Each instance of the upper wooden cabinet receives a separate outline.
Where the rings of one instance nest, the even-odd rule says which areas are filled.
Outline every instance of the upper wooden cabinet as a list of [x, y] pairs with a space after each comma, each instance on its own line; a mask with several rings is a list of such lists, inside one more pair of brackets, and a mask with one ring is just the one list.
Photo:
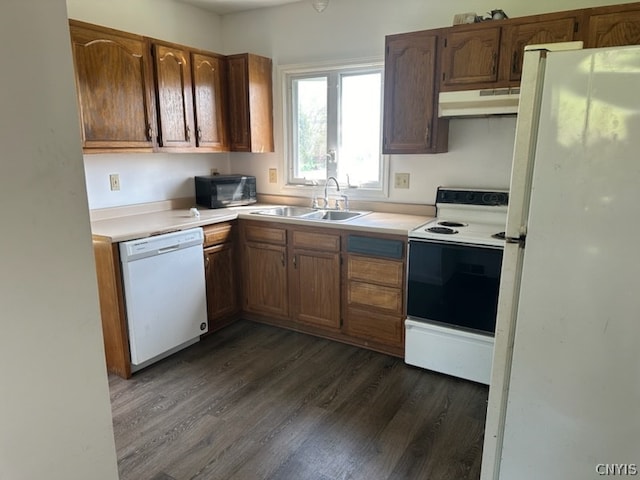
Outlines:
[[154, 146], [155, 116], [151, 59], [147, 41], [142, 37], [70, 20], [70, 29], [76, 82], [83, 149], [91, 151], [110, 151], [124, 149], [136, 151], [152, 151]]
[[513, 87], [519, 84], [522, 71], [523, 54], [525, 46], [535, 44], [565, 42], [581, 39], [581, 27], [582, 10], [526, 17], [507, 20], [491, 21], [472, 25], [450, 27], [443, 38], [441, 91], [506, 87]]
[[591, 9], [588, 19], [588, 35], [585, 43], [585, 47], [608, 47], [640, 44], [640, 3], [635, 3], [631, 4], [611, 6]]
[[192, 53], [192, 75], [196, 138], [196, 143], [199, 149], [203, 150], [220, 151], [228, 150], [226, 123], [227, 111], [225, 102], [226, 76], [225, 61], [223, 57], [212, 54]]
[[482, 25], [473, 25], [467, 28], [450, 28], [443, 39], [442, 60], [442, 88], [481, 83], [494, 82], [498, 80], [498, 56], [500, 49], [501, 28], [497, 25], [487, 28]]
[[156, 42], [152, 43], [156, 88], [156, 101], [158, 117], [158, 149], [188, 149], [196, 146], [195, 139], [191, 71], [191, 60], [189, 51], [173, 45]]
[[402, 153], [432, 153], [446, 151], [448, 129], [447, 120], [437, 120], [437, 105], [438, 85], [437, 80], [438, 36], [430, 31], [386, 36], [383, 134], [383, 154]]
[[503, 28], [500, 61], [501, 70], [499, 78], [519, 83], [521, 78], [524, 48], [529, 45], [572, 41], [579, 32], [580, 26], [579, 15], [570, 15], [562, 18], [545, 20], [533, 22], [529, 21], [511, 24]]
[[230, 137], [232, 151], [269, 152], [274, 150], [273, 135], [272, 64], [270, 59], [250, 54], [243, 54], [227, 57], [213, 53], [81, 22], [70, 19], [70, 25], [84, 152], [89, 153], [116, 151], [166, 151], [171, 152], [228, 151]]
[[228, 68], [228, 83], [230, 146], [232, 151], [253, 152], [274, 152], [273, 132], [272, 65], [271, 59], [251, 54], [240, 54], [227, 56]]

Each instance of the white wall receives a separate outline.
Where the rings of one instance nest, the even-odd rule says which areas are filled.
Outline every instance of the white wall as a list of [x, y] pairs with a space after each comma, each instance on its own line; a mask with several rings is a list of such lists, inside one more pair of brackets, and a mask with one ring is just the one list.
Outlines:
[[[452, 24], [454, 14], [468, 12], [483, 14], [497, 5], [481, 0], [467, 0], [463, 2], [445, 2], [434, 0], [331, 0], [324, 13], [318, 14], [307, 1], [269, 9], [251, 11], [223, 17], [223, 34], [225, 53], [248, 51], [272, 57], [275, 67], [292, 64], [362, 58], [384, 57], [384, 35], [448, 26]], [[411, 175], [410, 190], [390, 189], [389, 201], [433, 204], [437, 185], [508, 188], [515, 127], [515, 117], [502, 118], [454, 120], [450, 121], [449, 152], [445, 154], [390, 156], [390, 172], [405, 172]], [[277, 194], [283, 191], [281, 185], [268, 184], [268, 168], [278, 168], [279, 180], [284, 179], [284, 169], [282, 125], [282, 104], [280, 78], [276, 70], [275, 81], [274, 113], [276, 154], [233, 154], [234, 168], [253, 173], [258, 177], [259, 192]], [[520, 0], [503, 0], [497, 7], [503, 9], [511, 17], [624, 2], [617, 0], [539, 0], [535, 2], [524, 2]]]
[[3, 3], [0, 19], [0, 55], [3, 65], [0, 93], [0, 142], [2, 149], [0, 168], [0, 216], [2, 223], [0, 262], [0, 469], [1, 480], [69, 479], [117, 480], [116, 458], [99, 313], [98, 300], [78, 125], [66, 12], [64, 0], [11, 0]]
[[[208, 175], [213, 167], [224, 173], [230, 173], [229, 155], [225, 153], [173, 154], [151, 154], [93, 154], [84, 156], [89, 205], [93, 209], [194, 196], [193, 175]], [[74, 19], [207, 50], [223, 53], [221, 18], [215, 14], [172, 0], [67, 0], [68, 16]], [[109, 176], [112, 172], [120, 175], [121, 191], [110, 191]]]

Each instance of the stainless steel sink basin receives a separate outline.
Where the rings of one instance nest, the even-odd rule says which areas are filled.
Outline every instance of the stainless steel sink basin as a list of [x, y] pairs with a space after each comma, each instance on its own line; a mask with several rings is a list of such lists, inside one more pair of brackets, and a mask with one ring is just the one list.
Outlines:
[[252, 213], [263, 215], [279, 216], [288, 217], [301, 217], [310, 214], [316, 213], [317, 210], [309, 207], [289, 206], [283, 207], [276, 207], [253, 212]]
[[309, 207], [287, 206], [282, 207], [276, 207], [264, 209], [257, 211], [251, 213], [255, 214], [282, 217], [296, 218], [302, 220], [318, 221], [337, 222], [341, 222], [350, 220], [367, 214], [370, 212], [356, 211], [346, 211], [332, 210], [314, 209]]
[[364, 215], [366, 212], [347, 211], [327, 210], [321, 210], [305, 216], [305, 218], [315, 220], [342, 221], [348, 220], [354, 218]]

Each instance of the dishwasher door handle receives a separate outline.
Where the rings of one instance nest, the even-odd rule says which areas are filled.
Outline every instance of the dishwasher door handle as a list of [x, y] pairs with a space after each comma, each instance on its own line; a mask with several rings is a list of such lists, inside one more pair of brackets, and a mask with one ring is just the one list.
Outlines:
[[158, 254], [168, 253], [169, 252], [177, 250], [181, 247], [180, 246], [179, 244], [174, 244], [176, 245], [173, 245], [165, 247], [158, 249]]

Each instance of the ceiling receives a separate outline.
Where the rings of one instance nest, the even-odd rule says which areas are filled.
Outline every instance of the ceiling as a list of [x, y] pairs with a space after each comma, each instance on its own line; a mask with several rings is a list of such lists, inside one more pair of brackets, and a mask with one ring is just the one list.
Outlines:
[[298, 2], [302, 0], [178, 0], [184, 3], [188, 3], [213, 12], [219, 15], [223, 15], [231, 13], [235, 13], [243, 11], [275, 6], [285, 4]]

